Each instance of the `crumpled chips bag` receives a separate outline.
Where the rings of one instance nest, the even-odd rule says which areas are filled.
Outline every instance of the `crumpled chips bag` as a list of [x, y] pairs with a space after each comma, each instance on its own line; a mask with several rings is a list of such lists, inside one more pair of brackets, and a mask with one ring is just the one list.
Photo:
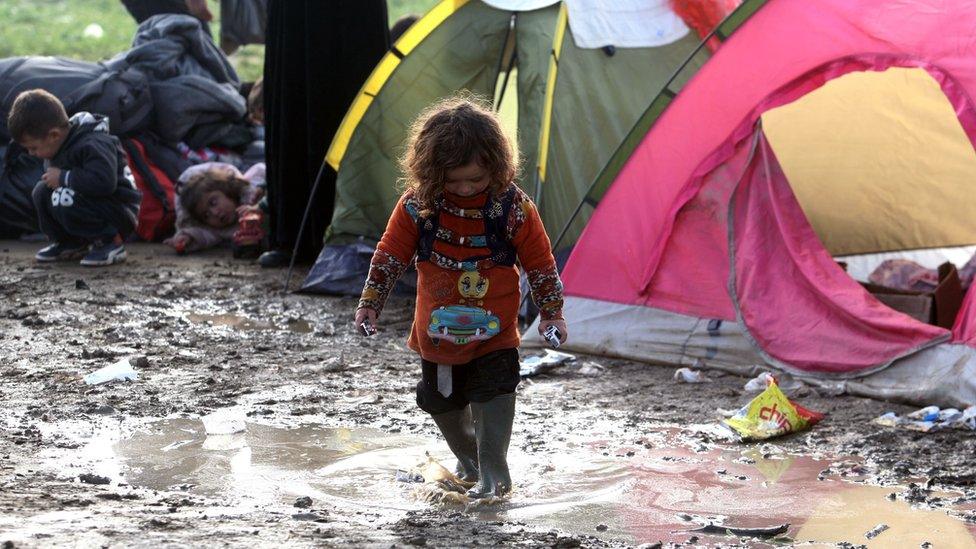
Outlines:
[[737, 433], [743, 441], [764, 440], [807, 429], [825, 417], [822, 413], [814, 412], [790, 401], [777, 385], [775, 380], [771, 379], [766, 389], [731, 417], [725, 419], [724, 423]]

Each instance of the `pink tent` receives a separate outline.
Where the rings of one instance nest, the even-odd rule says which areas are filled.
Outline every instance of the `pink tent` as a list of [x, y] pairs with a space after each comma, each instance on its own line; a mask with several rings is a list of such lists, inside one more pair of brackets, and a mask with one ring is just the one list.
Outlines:
[[[765, 0], [746, 0], [732, 19], [746, 17], [654, 123], [613, 180], [568, 261], [563, 273], [573, 345], [577, 350], [680, 363], [704, 360], [727, 366], [743, 366], [762, 361], [777, 368], [820, 378], [847, 379], [863, 377], [953, 338], [950, 331], [915, 320], [880, 303], [839, 267], [812, 230], [764, 133], [760, 116], [766, 111], [796, 100], [831, 80], [855, 71], [884, 71], [895, 66], [923, 69], [939, 84], [970, 141], [976, 140], [976, 112], [971, 98], [976, 92], [976, 10], [966, 0]], [[976, 306], [965, 306], [957, 321], [955, 341], [976, 341]], [[969, 361], [971, 348], [953, 350], [956, 361]], [[738, 338], [734, 344], [720, 336], [731, 334]]]

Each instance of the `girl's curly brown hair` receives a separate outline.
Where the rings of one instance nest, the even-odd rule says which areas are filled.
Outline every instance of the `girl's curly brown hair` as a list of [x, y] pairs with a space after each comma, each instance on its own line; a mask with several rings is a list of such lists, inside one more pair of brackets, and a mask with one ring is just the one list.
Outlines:
[[250, 183], [241, 177], [235, 169], [226, 169], [215, 166], [190, 176], [184, 183], [179, 195], [182, 208], [196, 221], [202, 224], [206, 224], [206, 220], [200, 216], [199, 211], [204, 197], [211, 191], [220, 191], [238, 205], [242, 204], [246, 190], [250, 187]]
[[442, 195], [448, 171], [476, 162], [490, 173], [489, 191], [495, 197], [513, 183], [518, 174], [518, 150], [505, 135], [496, 114], [478, 99], [457, 95], [429, 106], [413, 124], [405, 153], [400, 159], [400, 166], [404, 176], [400, 183], [405, 191], [412, 191], [420, 204], [421, 215], [429, 215], [434, 211], [437, 199]]

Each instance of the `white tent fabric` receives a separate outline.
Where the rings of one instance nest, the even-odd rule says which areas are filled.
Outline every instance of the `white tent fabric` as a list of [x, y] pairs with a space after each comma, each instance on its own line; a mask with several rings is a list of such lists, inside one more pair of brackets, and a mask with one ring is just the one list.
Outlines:
[[[677, 366], [696, 366], [716, 369], [748, 377], [771, 370], [743, 333], [739, 323], [698, 318], [647, 307], [618, 304], [576, 297], [567, 297], [563, 314], [568, 320], [568, 339], [561, 351], [586, 353]], [[836, 379], [793, 375], [815, 388], [833, 394], [847, 394], [915, 404], [928, 404], [962, 409], [976, 404], [976, 349], [961, 344], [945, 344], [932, 347], [898, 360], [884, 370], [860, 378]], [[524, 332], [523, 347], [543, 347], [545, 343], [538, 334], [537, 321]], [[609, 331], [608, 326], [619, 327]]]
[[498, 9], [509, 11], [529, 11], [546, 7], [557, 3], [561, 0], [483, 0], [485, 4]]
[[599, 48], [610, 45], [623, 48], [655, 47], [672, 43], [688, 35], [689, 29], [682, 20], [668, 5], [668, 0], [566, 0], [569, 23], [577, 48]]

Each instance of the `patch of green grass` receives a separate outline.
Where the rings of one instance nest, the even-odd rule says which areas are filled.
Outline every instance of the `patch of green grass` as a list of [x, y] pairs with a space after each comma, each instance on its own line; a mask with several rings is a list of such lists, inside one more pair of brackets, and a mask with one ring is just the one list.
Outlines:
[[424, 15], [430, 9], [438, 3], [438, 0], [387, 0], [389, 19], [391, 25], [401, 16], [409, 14]]
[[[1, 0], [0, 8], [0, 57], [36, 55], [54, 55], [86, 60], [99, 60], [111, 57], [128, 48], [136, 28], [135, 22], [129, 15], [119, 0]], [[86, 27], [93, 24], [99, 26], [104, 34], [100, 38], [86, 37], [84, 33]]]
[[[0, 0], [0, 58], [16, 56], [49, 55], [92, 61], [104, 60], [128, 49], [137, 26], [119, 0]], [[260, 45], [247, 45], [229, 57], [243, 80], [248, 81], [260, 77], [263, 71], [264, 47]], [[437, 4], [438, 0], [387, 0], [390, 24], [401, 16], [410, 13], [422, 14]], [[86, 35], [84, 30], [94, 24], [101, 30], [101, 36]], [[219, 21], [219, 3], [211, 1], [211, 9]], [[213, 29], [215, 37], [219, 37], [219, 22], [214, 22]]]

